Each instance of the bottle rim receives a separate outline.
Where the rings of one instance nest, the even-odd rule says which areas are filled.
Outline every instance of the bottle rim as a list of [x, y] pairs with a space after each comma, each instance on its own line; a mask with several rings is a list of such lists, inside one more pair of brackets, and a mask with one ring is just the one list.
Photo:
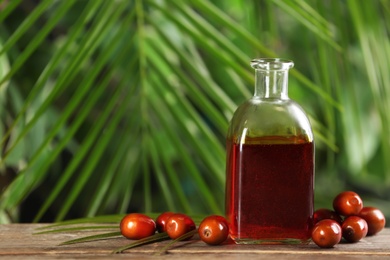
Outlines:
[[255, 69], [266, 70], [286, 70], [290, 69], [294, 66], [294, 62], [291, 60], [280, 58], [261, 58], [257, 59], [253, 59], [251, 62], [251, 67]]

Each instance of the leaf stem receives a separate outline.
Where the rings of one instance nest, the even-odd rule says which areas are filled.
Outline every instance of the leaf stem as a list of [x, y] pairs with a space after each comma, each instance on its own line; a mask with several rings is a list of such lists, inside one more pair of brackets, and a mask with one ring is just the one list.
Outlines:
[[121, 253], [126, 250], [139, 246], [155, 242], [163, 240], [170, 238], [169, 237], [166, 232], [162, 232], [164, 233], [158, 233], [152, 236], [141, 239], [131, 243], [127, 245], [114, 250], [114, 251], [111, 252], [114, 254]]
[[185, 240], [192, 237], [194, 235], [199, 231], [196, 229], [193, 230], [188, 232], [167, 244], [167, 245], [160, 250], [155, 253], [154, 255], [159, 255], [166, 254], [168, 249], [173, 246], [173, 245], [179, 241]]
[[101, 234], [89, 236], [84, 237], [76, 239], [70, 240], [64, 242], [59, 244], [60, 245], [68, 245], [78, 243], [88, 242], [105, 239], [111, 238], [115, 238], [122, 235], [120, 231], [116, 231], [118, 232], [113, 232]]

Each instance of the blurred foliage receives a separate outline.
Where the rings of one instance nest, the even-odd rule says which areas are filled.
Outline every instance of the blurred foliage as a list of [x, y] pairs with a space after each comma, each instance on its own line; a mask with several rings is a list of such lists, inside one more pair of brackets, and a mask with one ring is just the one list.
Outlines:
[[1, 0], [0, 5], [0, 110], [1, 161], [0, 168], [0, 222], [57, 221], [68, 218], [135, 211], [156, 212], [169, 210], [190, 213], [224, 213], [225, 135], [229, 121], [236, 107], [253, 94], [254, 74], [248, 63], [254, 57], [280, 57], [294, 60], [295, 67], [290, 73], [289, 96], [302, 105], [309, 115], [315, 132], [316, 148], [316, 207], [330, 207], [332, 198], [341, 190], [350, 189], [359, 192], [367, 203], [381, 208], [389, 217], [390, 179], [390, 85], [390, 0], [359, 0], [337, 1], [311, 0], [231, 0], [227, 1], [187, 0], [182, 1], [160, 0], [75, 0], [57, 1]]

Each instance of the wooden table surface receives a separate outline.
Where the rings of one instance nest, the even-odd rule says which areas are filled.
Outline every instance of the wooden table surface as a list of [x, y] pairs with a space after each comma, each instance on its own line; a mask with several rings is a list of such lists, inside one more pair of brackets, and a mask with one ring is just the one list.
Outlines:
[[277, 257], [279, 259], [327, 259], [337, 257], [336, 259], [347, 259], [390, 258], [390, 228], [385, 229], [376, 236], [368, 237], [357, 243], [352, 244], [342, 243], [331, 249], [321, 249], [312, 243], [308, 245], [244, 245], [226, 244], [218, 246], [209, 246], [199, 240], [196, 236], [191, 241], [179, 242], [168, 250], [166, 254], [158, 256], [154, 254], [171, 241], [167, 240], [131, 249], [119, 254], [111, 254], [113, 250], [128, 244], [130, 241], [122, 237], [91, 242], [59, 246], [64, 241], [104, 232], [85, 231], [39, 234], [35, 234], [38, 228], [45, 224], [6, 224], [0, 226], [0, 258], [25, 259], [111, 259], [120, 258], [143, 259], [152, 258], [198, 259], [202, 258], [211, 259], [217, 258], [222, 259], [268, 259]]

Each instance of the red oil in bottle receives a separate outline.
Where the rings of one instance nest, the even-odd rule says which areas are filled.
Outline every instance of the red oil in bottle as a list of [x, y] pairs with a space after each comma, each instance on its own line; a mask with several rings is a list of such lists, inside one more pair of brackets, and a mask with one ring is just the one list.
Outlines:
[[304, 243], [309, 242], [313, 210], [314, 176], [314, 158], [313, 154], [314, 144], [298, 138], [286, 141], [271, 138], [265, 139], [259, 139], [245, 140], [244, 144], [237, 144], [230, 141], [227, 142], [228, 157], [227, 164], [226, 209], [226, 215], [229, 221], [230, 229], [230, 236], [238, 243]]

